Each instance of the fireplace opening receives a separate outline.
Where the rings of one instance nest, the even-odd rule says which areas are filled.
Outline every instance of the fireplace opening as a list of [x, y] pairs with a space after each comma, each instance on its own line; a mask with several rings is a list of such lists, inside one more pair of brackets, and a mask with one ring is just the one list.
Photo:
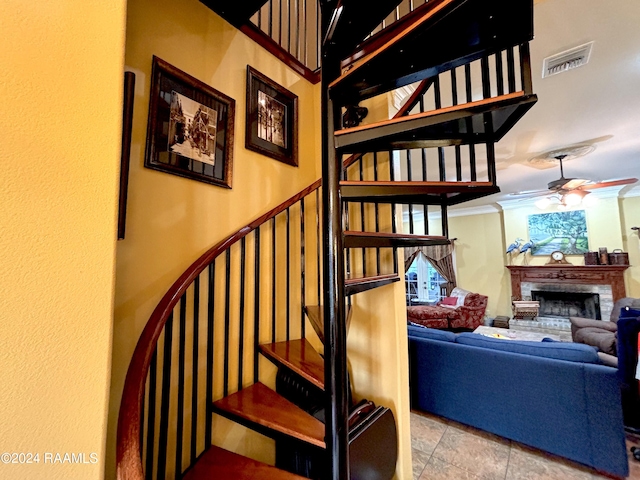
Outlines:
[[561, 292], [539, 291], [531, 291], [531, 297], [533, 301], [540, 301], [539, 316], [558, 317], [567, 318], [573, 316], [601, 320], [600, 299], [599, 294], [595, 293]]

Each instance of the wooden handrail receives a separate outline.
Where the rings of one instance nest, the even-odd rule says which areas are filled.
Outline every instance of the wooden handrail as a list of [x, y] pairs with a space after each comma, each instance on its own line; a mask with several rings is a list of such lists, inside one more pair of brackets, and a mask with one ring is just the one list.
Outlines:
[[134, 351], [125, 380], [118, 421], [116, 462], [117, 462], [117, 480], [144, 480], [140, 451], [141, 405], [143, 399], [146, 377], [157, 342], [170, 315], [182, 296], [198, 275], [217, 257], [233, 245], [258, 227], [285, 210], [321, 186], [321, 179], [312, 184], [265, 214], [213, 246], [192, 264], [174, 283], [160, 301], [144, 328]]
[[[118, 419], [116, 457], [118, 480], [145, 480], [140, 453], [141, 406], [147, 374], [159, 338], [170, 315], [182, 296], [193, 282], [211, 262], [230, 247], [269, 220], [293, 205], [321, 186], [323, 182], [319, 179], [284, 202], [214, 245], [189, 266], [167, 291], [154, 310], [143, 330], [135, 349], [126, 375]], [[399, 110], [394, 117], [404, 116], [413, 108], [420, 97], [432, 85], [432, 80], [428, 79], [421, 82], [417, 89]], [[344, 161], [345, 168], [361, 158], [363, 154], [354, 154]]]

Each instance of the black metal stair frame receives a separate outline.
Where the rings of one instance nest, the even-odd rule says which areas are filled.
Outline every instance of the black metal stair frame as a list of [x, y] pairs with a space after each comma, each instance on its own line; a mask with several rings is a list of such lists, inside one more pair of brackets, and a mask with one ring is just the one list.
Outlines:
[[[350, 395], [346, 344], [352, 295], [400, 281], [397, 247], [449, 244], [447, 207], [498, 192], [494, 145], [537, 100], [531, 89], [528, 41], [532, 34], [532, 0], [430, 0], [378, 34], [364, 40], [393, 9], [398, 20], [400, 0], [320, 0], [322, 39], [322, 182], [318, 181], [212, 247], [199, 258], [170, 287], [145, 326], [127, 374], [118, 429], [118, 478], [124, 480], [183, 478], [190, 480], [221, 477], [295, 479], [299, 476], [232, 454], [213, 445], [213, 414], [220, 415], [277, 440], [281, 445], [304, 445], [322, 460], [322, 480], [350, 479], [350, 444], [358, 460], [368, 448], [366, 435], [396, 435], [392, 412], [380, 407], [368, 415], [377, 421], [349, 430]], [[418, 80], [423, 81], [392, 120], [342, 129], [342, 110], [360, 100]], [[260, 354], [302, 381], [324, 398], [324, 426], [306, 411], [260, 383]], [[223, 0], [201, 0], [236, 26], [241, 26], [265, 4], [265, 0], [233, 3]], [[481, 62], [482, 99], [473, 99], [470, 61]], [[442, 235], [429, 235], [428, 206], [441, 207]], [[305, 314], [324, 345], [324, 359], [307, 342]], [[396, 204], [409, 205], [409, 233], [401, 233], [395, 213]], [[444, 106], [440, 80], [448, 73], [452, 81], [451, 105]], [[394, 460], [363, 465], [386, 470], [381, 478], [391, 478]], [[414, 233], [413, 214], [421, 209], [424, 216], [424, 232]], [[380, 231], [381, 210], [390, 215], [392, 233]], [[367, 249], [375, 249], [375, 274], [367, 274]], [[486, 168], [476, 165], [476, 147], [486, 147]], [[291, 258], [293, 237], [299, 239], [300, 256]], [[521, 73], [517, 87], [514, 56], [518, 50]], [[238, 287], [239, 307], [231, 305], [231, 291]], [[315, 209], [315, 225], [305, 227], [305, 222]], [[373, 178], [365, 179], [365, 162], [372, 167]], [[464, 88], [458, 99], [457, 79], [463, 77]], [[448, 162], [448, 152], [456, 154], [453, 170]], [[371, 205], [375, 215], [365, 215], [365, 203]], [[362, 250], [358, 266], [351, 251]], [[223, 351], [214, 353], [214, 338]], [[270, 310], [270, 318], [261, 321], [261, 315]], [[384, 175], [377, 167], [386, 160]], [[316, 275], [306, 275], [307, 263]], [[260, 338], [270, 338], [270, 343], [260, 345]], [[496, 69], [490, 73], [490, 56]], [[342, 155], [354, 153], [345, 163]], [[204, 436], [197, 432], [204, 422]]]

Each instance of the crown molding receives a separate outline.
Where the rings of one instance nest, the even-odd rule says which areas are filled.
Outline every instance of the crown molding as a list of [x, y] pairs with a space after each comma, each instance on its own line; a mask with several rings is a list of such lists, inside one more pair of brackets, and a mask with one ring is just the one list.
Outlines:
[[[498, 205], [490, 204], [492, 205], [485, 205], [470, 207], [451, 209], [448, 210], [448, 218], [467, 216], [496, 213], [500, 213], [501, 209]], [[441, 219], [441, 211], [433, 212], [429, 212], [428, 217], [430, 219]], [[403, 222], [409, 222], [409, 216], [408, 211], [403, 211]]]

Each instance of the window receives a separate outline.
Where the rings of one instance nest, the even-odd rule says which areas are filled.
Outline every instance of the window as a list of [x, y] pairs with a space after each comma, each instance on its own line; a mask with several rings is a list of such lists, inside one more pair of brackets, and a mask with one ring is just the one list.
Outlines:
[[442, 297], [440, 290], [440, 284], [447, 281], [439, 274], [421, 252], [415, 259], [405, 274], [406, 294], [407, 305], [418, 303], [434, 303], [440, 300]]

